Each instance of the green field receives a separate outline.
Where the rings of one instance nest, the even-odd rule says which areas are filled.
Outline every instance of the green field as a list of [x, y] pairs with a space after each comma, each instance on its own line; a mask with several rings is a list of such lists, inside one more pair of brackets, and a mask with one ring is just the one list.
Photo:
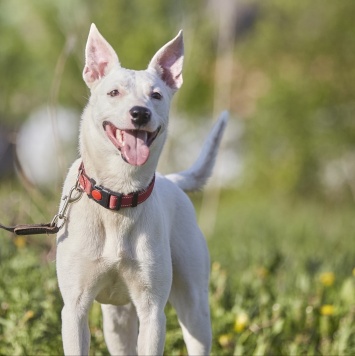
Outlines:
[[[355, 223], [353, 205], [330, 206], [308, 201], [291, 201], [280, 197], [262, 197], [236, 191], [225, 191], [221, 194], [215, 232], [208, 240], [212, 261], [210, 294], [213, 330], [213, 355], [302, 355], [351, 355], [355, 354], [355, 266], [354, 239]], [[0, 355], [51, 355], [62, 354], [60, 314], [62, 303], [56, 280], [53, 250], [54, 237], [14, 237], [5, 232], [0, 232]], [[33, 196], [12, 182], [2, 183], [0, 190], [2, 222], [45, 222], [55, 213], [58, 195], [51, 195], [46, 203], [40, 196]], [[165, 355], [178, 355], [186, 353], [174, 311], [167, 306], [168, 328]], [[94, 304], [91, 312], [90, 323], [92, 337], [90, 353], [97, 355], [108, 354], [103, 338], [101, 316], [99, 304]], [[192, 197], [199, 212], [202, 198], [199, 194]]]

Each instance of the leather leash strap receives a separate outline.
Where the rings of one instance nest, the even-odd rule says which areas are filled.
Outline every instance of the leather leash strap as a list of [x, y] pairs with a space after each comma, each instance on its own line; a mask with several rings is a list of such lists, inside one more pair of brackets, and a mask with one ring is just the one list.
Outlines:
[[54, 234], [58, 232], [60, 228], [56, 225], [52, 225], [52, 223], [47, 223], [49, 224], [22, 224], [11, 227], [5, 226], [1, 224], [0, 223], [0, 228], [16, 234], [17, 235], [22, 235], [43, 234]]

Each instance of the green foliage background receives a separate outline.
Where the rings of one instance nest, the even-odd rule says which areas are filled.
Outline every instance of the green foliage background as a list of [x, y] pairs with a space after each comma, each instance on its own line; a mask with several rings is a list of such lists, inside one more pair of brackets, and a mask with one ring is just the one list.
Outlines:
[[[123, 67], [143, 69], [157, 49], [183, 27], [186, 45], [184, 85], [174, 101], [174, 111], [188, 116], [198, 125], [205, 125], [204, 118], [224, 108], [216, 104], [219, 88], [216, 68], [230, 51], [234, 62], [229, 76], [228, 105], [232, 119], [244, 127], [243, 139], [235, 143], [243, 158], [243, 170], [233, 188], [218, 190], [211, 188], [204, 194], [192, 195], [199, 217], [210, 202], [209, 197], [217, 198], [216, 225], [208, 237], [212, 263], [211, 292], [212, 325], [214, 330], [213, 355], [244, 354], [295, 354], [350, 355], [355, 353], [355, 286], [354, 209], [355, 83], [353, 25], [355, 1], [291, 0], [241, 1], [237, 3], [256, 9], [256, 21], [249, 30], [234, 36], [229, 49], [221, 48], [221, 21], [205, 1], [78, 0], [47, 1], [43, 0], [19, 1], [1, 0], [0, 8], [0, 123], [16, 131], [31, 111], [41, 105], [63, 105], [82, 110], [87, 100], [88, 92], [81, 78], [84, 48], [90, 23], [94, 22], [117, 51]], [[0, 231], [0, 354], [61, 354], [60, 315], [62, 304], [55, 277], [54, 244], [51, 237], [14, 238]], [[37, 222], [50, 220], [58, 206], [59, 191], [40, 193], [24, 187], [16, 178], [0, 181], [0, 219], [2, 223]], [[186, 353], [174, 311], [167, 306], [168, 324], [166, 355]], [[99, 306], [95, 303], [91, 313], [92, 355], [108, 354], [103, 339]]]

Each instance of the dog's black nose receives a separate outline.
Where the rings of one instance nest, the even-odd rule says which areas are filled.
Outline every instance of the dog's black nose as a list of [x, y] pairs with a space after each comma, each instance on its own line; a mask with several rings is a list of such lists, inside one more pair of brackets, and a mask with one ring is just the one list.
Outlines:
[[133, 123], [137, 125], [142, 126], [146, 124], [150, 121], [151, 116], [151, 112], [148, 108], [139, 106], [135, 106], [129, 111], [131, 115]]

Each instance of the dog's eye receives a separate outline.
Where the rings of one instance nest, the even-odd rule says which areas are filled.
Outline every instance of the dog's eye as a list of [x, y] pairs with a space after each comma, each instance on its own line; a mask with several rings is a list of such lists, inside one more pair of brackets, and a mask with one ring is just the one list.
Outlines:
[[113, 90], [106, 95], [108, 95], [112, 97], [115, 97], [119, 95], [119, 91], [116, 89], [114, 90]]
[[162, 99], [162, 95], [158, 92], [153, 92], [151, 95], [152, 98], [157, 100], [161, 100]]

